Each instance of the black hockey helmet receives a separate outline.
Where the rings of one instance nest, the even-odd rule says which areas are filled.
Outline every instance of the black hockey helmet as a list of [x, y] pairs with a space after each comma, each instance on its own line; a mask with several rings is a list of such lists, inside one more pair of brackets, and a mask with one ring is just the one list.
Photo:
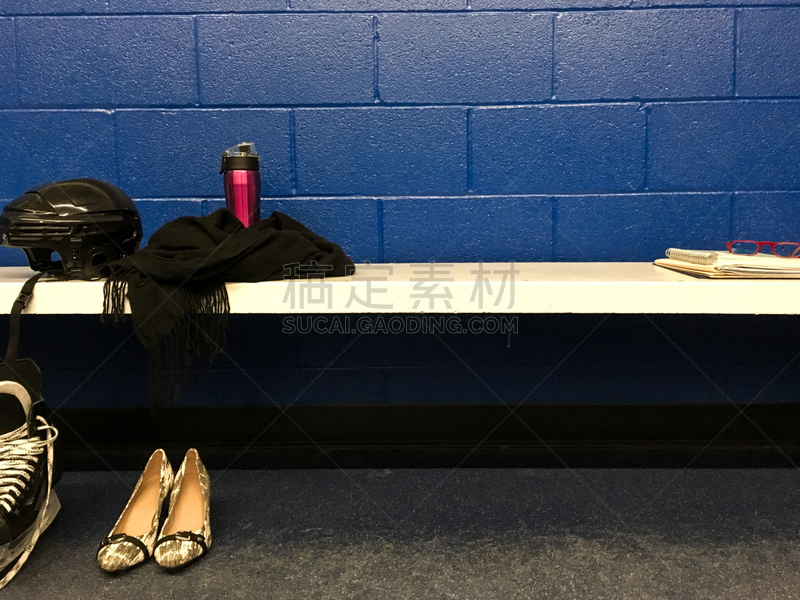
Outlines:
[[[3, 246], [24, 249], [33, 270], [44, 272], [62, 272], [69, 278], [93, 279], [102, 276], [102, 269], [108, 263], [133, 253], [137, 248], [142, 237], [141, 219], [133, 201], [121, 190], [115, 186], [99, 180], [84, 178], [40, 184], [6, 205], [0, 215], [0, 238]], [[58, 259], [52, 256], [53, 251], [58, 253]]]

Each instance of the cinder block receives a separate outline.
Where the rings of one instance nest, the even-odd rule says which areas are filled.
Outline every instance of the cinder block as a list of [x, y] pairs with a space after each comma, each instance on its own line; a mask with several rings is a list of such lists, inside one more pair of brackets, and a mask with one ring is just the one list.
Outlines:
[[672, 247], [695, 249], [725, 249], [730, 229], [730, 194], [722, 193], [696, 194], [638, 194], [595, 196], [564, 196], [556, 198], [556, 229], [555, 260], [583, 262], [602, 261], [649, 261], [665, 257], [665, 249]]
[[[342, 355], [341, 336], [311, 333], [297, 337], [300, 363], [306, 366], [326, 367], [335, 361], [336, 366], [349, 367], [394, 369], [408, 367], [451, 367], [454, 363], [454, 352], [459, 356], [464, 357], [465, 335], [450, 333], [445, 329], [436, 331], [438, 336], [421, 333], [425, 315], [392, 314], [382, 315], [373, 314], [359, 324], [359, 319], [362, 315], [352, 314], [344, 325], [356, 329], [360, 324], [365, 333]], [[428, 321], [425, 327], [437, 327], [436, 322]], [[450, 315], [432, 315], [433, 319], [443, 316], [447, 319]], [[392, 303], [388, 300], [381, 299], [381, 303]]]
[[47, 14], [51, 15], [64, 14], [100, 14], [108, 12], [110, 8], [108, 0], [4, 0], [0, 5], [0, 15], [26, 15]]
[[727, 96], [733, 93], [733, 12], [729, 10], [687, 10], [676, 11], [620, 11], [560, 13], [556, 19], [557, 97], [564, 100], [589, 99], [665, 98]]
[[457, 403], [462, 404], [493, 404], [499, 402], [494, 394], [475, 377], [453, 358], [452, 366], [448, 368], [440, 367], [430, 369], [422, 368], [402, 368], [389, 370], [386, 374], [386, 403], [397, 405], [412, 403], [423, 404]]
[[437, 195], [465, 193], [466, 182], [466, 111], [458, 108], [356, 108], [328, 110], [296, 110], [298, 193], [305, 195]]
[[796, 134], [800, 124], [800, 101], [732, 101], [728, 102], [706, 102], [652, 105], [649, 124], [648, 182], [650, 189], [701, 190], [720, 190], [791, 189], [800, 188], [800, 137]]
[[151, 13], [209, 13], [264, 12], [285, 11], [287, 6], [287, 0], [216, 0], [212, 3], [205, 0], [176, 0], [169, 2], [163, 2], [159, 0], [114, 0], [109, 8], [110, 12], [131, 14], [136, 13], [146, 14]]
[[133, 198], [142, 219], [143, 233], [142, 248], [147, 244], [151, 235], [159, 228], [168, 222], [183, 216], [203, 216], [203, 200], [190, 198], [184, 199], [139, 199]]
[[[656, 7], [738, 6], [743, 5], [749, 6], [768, 5], [796, 5], [798, 0], [654, 0], [514, 0], [470, 0], [470, 5], [473, 10], [508, 9], [532, 10], [553, 9], [582, 9], [591, 8], [614, 9], [644, 9]], [[293, 6], [296, 0], [292, 0]]]
[[291, 0], [291, 9], [299, 11], [380, 11], [384, 10], [391, 11], [415, 11], [438, 10], [466, 10], [466, 0], [338, 0], [334, 2], [327, 0]]
[[642, 189], [644, 183], [645, 129], [645, 114], [634, 104], [606, 104], [602, 105], [546, 105], [527, 107], [476, 109], [473, 114], [473, 134], [474, 188], [477, 193], [496, 194], [523, 194], [601, 191], [636, 191]]
[[[512, 333], [511, 347], [507, 346], [507, 337], [467, 336], [467, 352], [465, 359], [468, 364], [490, 367], [553, 367], [568, 355], [570, 363], [600, 366], [605, 365], [669, 366], [686, 364], [686, 359], [653, 327], [643, 327], [643, 316], [638, 314], [567, 314], [544, 313], [536, 314], [507, 315], [507, 319], [516, 318], [516, 332]], [[691, 356], [706, 355], [717, 364], [726, 362], [727, 358], [722, 351], [732, 346], [730, 339], [718, 335], [725, 325], [713, 321], [713, 315], [692, 316], [680, 315], [676, 324], [674, 316], [669, 315], [670, 335]], [[513, 327], [513, 323], [506, 321], [508, 327]]]
[[379, 54], [380, 98], [389, 103], [526, 102], [550, 98], [552, 77], [552, 16], [545, 14], [498, 13], [485, 14], [479, 13], [417, 14], [390, 14], [380, 16], [378, 29], [380, 38]]
[[112, 116], [108, 111], [96, 110], [68, 111], [54, 110], [0, 110], [0, 198], [13, 199], [34, 185], [48, 181], [84, 177], [91, 177], [117, 184]]
[[173, 197], [224, 196], [222, 177], [219, 173], [222, 151], [240, 142], [253, 141], [261, 158], [262, 197], [290, 194], [289, 110], [268, 109], [229, 110], [225, 109], [185, 110], [121, 110], [117, 115], [119, 142], [120, 174], [122, 186], [130, 194], [139, 197]]
[[647, 0], [535, 0], [470, 0], [470, 5], [473, 10], [508, 9], [535, 10], [548, 9], [597, 8], [622, 8], [645, 7]]
[[[726, 389], [731, 400], [742, 404], [779, 403], [783, 404], [800, 401], [800, 373], [795, 369], [785, 367], [797, 353], [796, 346], [781, 348], [785, 353], [778, 355], [772, 364], [766, 364], [759, 354], [753, 353], [753, 345], [748, 341], [747, 345], [742, 344], [751, 359], [747, 360], [740, 358], [733, 364], [729, 365], [727, 374], [728, 382]], [[784, 328], [777, 336], [772, 329], [771, 343], [774, 354], [775, 342], [789, 337]]]
[[[38, 315], [30, 319], [23, 319], [20, 352], [24, 356], [32, 356], [44, 373], [52, 374], [45, 380], [56, 379], [52, 383], [54, 389], [61, 387], [58, 382], [62, 374], [66, 375], [60, 397], [46, 396], [51, 405], [57, 408], [73, 392], [77, 394], [80, 381], [99, 368], [98, 375], [105, 371], [117, 372], [122, 371], [143, 373], [146, 387], [148, 378], [146, 374], [148, 366], [146, 350], [135, 336], [130, 319], [115, 326], [102, 323], [97, 315], [82, 315], [54, 314], [50, 315]], [[78, 372], [82, 372], [81, 378], [70, 386], [66, 383]], [[7, 322], [0, 333], [3, 339], [7, 339]], [[80, 339], [80, 351], [75, 351], [75, 342]], [[38, 285], [33, 294], [40, 289]], [[142, 400], [148, 399], [146, 393]]]
[[[288, 334], [284, 332], [284, 315], [246, 314], [231, 314], [228, 321], [228, 332], [226, 338], [226, 356], [220, 357], [219, 361], [214, 363], [214, 367], [219, 368], [229, 367], [246, 369], [299, 367], [296, 348], [298, 339], [306, 336]], [[328, 366], [330, 362], [322, 366]]]
[[386, 262], [429, 262], [466, 261], [470, 262], [539, 261], [552, 261], [552, 205], [549, 197], [534, 196], [525, 198], [513, 197], [499, 198], [397, 199], [385, 200], [383, 217], [385, 256]]
[[796, 8], [781, 9], [747, 10], [741, 11], [738, 18], [737, 96], [800, 96], [800, 9]]
[[238, 13], [300, 11], [322, 11], [331, 12], [399, 10], [407, 11], [426, 10], [466, 10], [466, 0], [339, 0], [335, 2], [328, 0], [291, 0], [289, 10], [287, 0], [217, 0], [212, 3], [205, 0], [177, 0], [168, 3], [156, 0], [69, 0], [4, 0], [0, 5], [0, 15], [55, 14], [93, 14], [208, 13]]
[[669, 7], [696, 6], [700, 4], [726, 5], [735, 6], [745, 5], [746, 6], [771, 5], [796, 5], [798, 0], [715, 0], [712, 2], [697, 2], [697, 0], [647, 0], [649, 6], [656, 7], [660, 7], [665, 6]]
[[800, 242], [800, 192], [745, 192], [747, 193], [735, 193], [733, 203], [732, 230], [734, 239], [740, 239]]
[[327, 0], [292, 0], [292, 10], [358, 11], [371, 10], [410, 11], [443, 10], [467, 10], [467, 0], [338, 0], [334, 2]]
[[[725, 402], [725, 397], [719, 388], [724, 388], [725, 378], [724, 366], [703, 366], [702, 371], [687, 361], [667, 368], [662, 365], [619, 364], [598, 366], [585, 364], [572, 355], [569, 362], [560, 367], [549, 377], [554, 367], [521, 367], [513, 369], [502, 369], [484, 378], [506, 402], [516, 404], [524, 400], [525, 404], [661, 404], [718, 403]], [[649, 326], [642, 317], [640, 326]], [[670, 343], [662, 338], [664, 344]]]
[[[176, 406], [220, 406], [224, 405], [243, 406], [303, 405], [360, 404], [384, 404], [384, 375], [381, 371], [362, 369], [274, 369], [267, 368], [240, 370], [232, 367], [227, 369], [207, 369], [197, 375], [193, 386], [176, 401]], [[272, 343], [283, 343], [280, 337]], [[224, 356], [219, 362], [225, 362]], [[232, 387], [237, 393], [231, 393]]]
[[16, 54], [14, 40], [14, 29], [13, 20], [9, 19], [0, 19], [0, 106], [6, 105], [17, 104], [19, 97], [18, 93], [19, 91], [16, 73]]
[[21, 101], [25, 104], [42, 104], [63, 106], [86, 105], [141, 105], [152, 104], [183, 105], [197, 102], [192, 18], [186, 17], [70, 17], [20, 18], [18, 24], [18, 41], [20, 64]]
[[166, 3], [159, 0], [70, 0], [4, 0], [0, 7], [0, 15], [57, 14], [101, 14], [226, 13], [283, 12], [290, 10], [294, 12], [313, 11], [338, 12], [384, 11], [466, 10], [467, 4], [466, 0], [339, 0], [335, 2], [328, 0], [293, 0], [289, 3], [285, 0], [217, 0], [211, 3], [206, 0], [178, 0]]
[[266, 105], [350, 103], [371, 102], [373, 97], [372, 18], [367, 15], [271, 15], [210, 16], [198, 18], [198, 40], [203, 102], [211, 104], [262, 104]]
[[[43, 394], [51, 405], [61, 408], [125, 408], [148, 407], [149, 379], [146, 365], [137, 370], [127, 369], [112, 370], [107, 367], [99, 370], [94, 369], [87, 367], [56, 372], [57, 376], [45, 378]], [[103, 355], [95, 355], [97, 365], [101, 364]], [[90, 337], [93, 342], [102, 336]], [[134, 337], [133, 342], [139, 343]]]

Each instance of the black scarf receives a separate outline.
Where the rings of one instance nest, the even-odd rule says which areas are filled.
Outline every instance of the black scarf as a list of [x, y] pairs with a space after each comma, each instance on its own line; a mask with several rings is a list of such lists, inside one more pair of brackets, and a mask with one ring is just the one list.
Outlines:
[[302, 272], [324, 273], [325, 277], [351, 275], [353, 262], [338, 245], [331, 243], [283, 213], [277, 212], [247, 228], [228, 209], [220, 209], [206, 217], [181, 217], [164, 225], [151, 236], [148, 246], [127, 257], [111, 263], [109, 275], [104, 287], [104, 314], [117, 322], [124, 313], [126, 292], [130, 303], [133, 325], [138, 338], [150, 354], [151, 402], [156, 407], [163, 397], [162, 371], [167, 371], [169, 397], [175, 397], [181, 384], [188, 383], [190, 371], [204, 357], [213, 360], [224, 348], [229, 303], [225, 282], [253, 282], [302, 277]]

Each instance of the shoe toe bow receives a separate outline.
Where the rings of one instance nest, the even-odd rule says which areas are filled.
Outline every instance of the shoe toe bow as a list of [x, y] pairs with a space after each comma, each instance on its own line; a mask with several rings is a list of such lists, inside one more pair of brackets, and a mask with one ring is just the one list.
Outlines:
[[202, 556], [207, 549], [203, 535], [198, 534], [194, 534], [187, 532], [180, 532], [159, 541], [154, 551], [154, 555], [158, 564], [166, 568], [177, 568], [186, 565]]
[[101, 568], [109, 572], [118, 572], [129, 568], [145, 560], [147, 556], [140, 547], [130, 541], [124, 540], [117, 540], [110, 543], [100, 548], [97, 555], [97, 560]]

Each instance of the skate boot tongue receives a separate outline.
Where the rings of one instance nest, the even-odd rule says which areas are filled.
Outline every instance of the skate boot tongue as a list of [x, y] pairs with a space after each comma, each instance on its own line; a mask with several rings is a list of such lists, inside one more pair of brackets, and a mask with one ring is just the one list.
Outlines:
[[26, 424], [30, 426], [30, 418], [32, 405], [30, 396], [26, 389], [19, 383], [15, 381], [0, 381], [0, 435], [6, 434], [16, 430]]

